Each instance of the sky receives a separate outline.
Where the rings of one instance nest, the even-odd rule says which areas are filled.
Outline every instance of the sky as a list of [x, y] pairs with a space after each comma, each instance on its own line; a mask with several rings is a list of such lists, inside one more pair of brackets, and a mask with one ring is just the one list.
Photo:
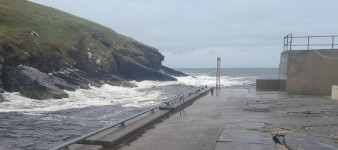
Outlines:
[[280, 54], [283, 50], [283, 37], [290, 33], [296, 36], [323, 35], [338, 35], [338, 1], [336, 0], [30, 0], [30, 1], [52, 7], [103, 25], [119, 33], [133, 38], [145, 44], [149, 45], [158, 49], [165, 57], [163, 65], [173, 68], [215, 68], [217, 63], [217, 56], [222, 58], [221, 68], [278, 68], [280, 59]]

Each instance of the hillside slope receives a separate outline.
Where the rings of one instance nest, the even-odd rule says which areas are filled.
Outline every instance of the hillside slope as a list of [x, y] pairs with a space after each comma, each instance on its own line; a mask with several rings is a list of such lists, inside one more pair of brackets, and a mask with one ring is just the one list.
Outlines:
[[[54, 80], [65, 82], [61, 85], [71, 85], [68, 89], [87, 88], [89, 84], [98, 86], [105, 83], [116, 85], [121, 85], [132, 86], [124, 80], [177, 80], [166, 74], [184, 75], [163, 67], [161, 63], [164, 59], [157, 49], [143, 44], [129, 37], [121, 35], [110, 29], [100, 25], [55, 9], [37, 4], [24, 0], [0, 0], [0, 57], [2, 86], [5, 90], [12, 91], [18, 91], [27, 96], [34, 98], [31, 94], [24, 94], [31, 83], [47, 84], [57, 82]], [[29, 78], [31, 81], [22, 86], [21, 82], [23, 78]], [[37, 99], [53, 98], [56, 96], [44, 96]], [[35, 80], [35, 73], [42, 80]], [[59, 89], [67, 89], [68, 86], [60, 86]]]

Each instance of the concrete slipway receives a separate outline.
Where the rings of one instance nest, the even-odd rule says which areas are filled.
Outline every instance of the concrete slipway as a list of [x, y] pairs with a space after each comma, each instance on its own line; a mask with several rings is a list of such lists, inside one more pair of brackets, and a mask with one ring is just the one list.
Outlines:
[[169, 106], [154, 107], [144, 111], [140, 113], [125, 119], [117, 123], [111, 125], [92, 132], [67, 142], [63, 144], [53, 148], [53, 150], [65, 149], [78, 150], [88, 150], [111, 149], [115, 149], [119, 148], [121, 144], [125, 143], [131, 140], [142, 133], [147, 129], [151, 128], [154, 124], [159, 122], [168, 117], [176, 112], [181, 110], [192, 103], [199, 98], [207, 94], [212, 88], [203, 87], [190, 93], [185, 95], [180, 94], [176, 96], [174, 100], [167, 102]]
[[[238, 90], [222, 89], [219, 96], [209, 94], [195, 101], [194, 104], [184, 109], [183, 113], [177, 113], [157, 124], [152, 128], [147, 130], [137, 138], [122, 145], [117, 149], [126, 150], [226, 150], [285, 150], [289, 149], [296, 150], [338, 150], [338, 101], [331, 101], [329, 97], [323, 96], [293, 95], [281, 92], [259, 92], [244, 89]], [[100, 145], [92, 148], [97, 149], [114, 149], [112, 148], [102, 148]]]
[[194, 102], [194, 104], [186, 108], [182, 114], [176, 114], [165, 120], [146, 132], [136, 140], [119, 148], [122, 150], [207, 150], [213, 149], [218, 150], [271, 150], [276, 149], [283, 150], [287, 149], [308, 150], [338, 150], [338, 102], [329, 100], [329, 98], [324, 96], [291, 95], [286, 93], [276, 92], [257, 92], [254, 90], [222, 90], [219, 96], [212, 95], [210, 94]]

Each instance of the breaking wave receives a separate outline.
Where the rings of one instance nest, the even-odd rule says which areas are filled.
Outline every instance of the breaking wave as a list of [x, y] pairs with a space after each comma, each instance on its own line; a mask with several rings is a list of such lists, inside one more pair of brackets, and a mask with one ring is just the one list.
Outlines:
[[[119, 87], [105, 84], [100, 87], [90, 87], [90, 89], [78, 89], [74, 91], [65, 91], [69, 94], [69, 98], [42, 100], [36, 100], [21, 96], [18, 92], [10, 93], [6, 91], [3, 95], [5, 99], [10, 100], [7, 102], [0, 103], [0, 112], [18, 112], [26, 114], [32, 114], [76, 108], [83, 108], [93, 106], [120, 105], [123, 107], [134, 107], [141, 108], [148, 107], [160, 104], [164, 100], [168, 98], [168, 95], [164, 94], [166, 91], [154, 87], [167, 87], [167, 89], [174, 85], [181, 85], [193, 87], [210, 86], [208, 87], [215, 86], [216, 82], [215, 81], [216, 77], [205, 73], [193, 74], [195, 76], [177, 77], [177, 81], [148, 81], [148, 80], [139, 82], [135, 81], [130, 81], [138, 86], [134, 88]], [[221, 87], [226, 88], [254, 84], [255, 82], [255, 77], [239, 77], [221, 76]]]
[[65, 91], [69, 94], [69, 98], [58, 99], [40, 100], [31, 99], [26, 97], [21, 96], [21, 94], [17, 92], [12, 93], [6, 92], [2, 95], [9, 101], [7, 102], [0, 103], [0, 112], [12, 112], [33, 113], [37, 113], [49, 111], [54, 111], [66, 109], [78, 108], [82, 108], [92, 106], [117, 105], [121, 105], [124, 107], [145, 107], [155, 105], [159, 103], [163, 99], [167, 97], [160, 97], [160, 91], [140, 91], [139, 88], [127, 88], [123, 87], [111, 86], [106, 84], [100, 87], [92, 87], [89, 89], [78, 89], [74, 91]]

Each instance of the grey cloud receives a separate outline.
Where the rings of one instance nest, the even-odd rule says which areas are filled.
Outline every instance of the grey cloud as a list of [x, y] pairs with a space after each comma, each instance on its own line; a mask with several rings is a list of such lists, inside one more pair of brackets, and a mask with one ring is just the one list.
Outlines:
[[[233, 61], [231, 64], [237, 67], [278, 67], [279, 55], [282, 50], [282, 37], [289, 33], [294, 33], [294, 35], [329, 35], [338, 33], [338, 22], [335, 18], [338, 11], [336, 8], [338, 1], [334, 0], [327, 0], [323, 1], [313, 0], [242, 0], [163, 0], [94, 0], [30, 0], [32, 1], [56, 8], [99, 23], [125, 35], [157, 48], [163, 53], [168, 55], [164, 63], [171, 67], [185, 67], [190, 65], [183, 65], [178, 63], [180, 58], [188, 58], [199, 63], [198, 59], [216, 59], [217, 56], [224, 56]], [[201, 66], [215, 67], [213, 63], [201, 63]]]

